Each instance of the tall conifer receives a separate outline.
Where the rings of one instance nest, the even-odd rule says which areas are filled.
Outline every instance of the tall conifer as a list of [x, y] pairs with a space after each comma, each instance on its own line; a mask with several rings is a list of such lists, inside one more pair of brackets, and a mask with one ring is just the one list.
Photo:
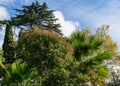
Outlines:
[[15, 9], [18, 13], [16, 16], [11, 19], [11, 20], [13, 24], [13, 25], [17, 26], [21, 28], [21, 26], [27, 26], [28, 28], [32, 28], [32, 30], [34, 26], [38, 26], [38, 27], [46, 30], [53, 31], [61, 35], [62, 35], [61, 30], [59, 30], [60, 24], [56, 23], [57, 20], [59, 20], [55, 18], [54, 13], [53, 15], [54, 10], [48, 10], [48, 7], [46, 3], [44, 2], [41, 6], [37, 0], [35, 3], [34, 1], [31, 5], [25, 6], [23, 6], [22, 9]]
[[6, 60], [5, 59], [5, 64], [11, 63], [14, 62], [15, 50], [15, 49], [14, 45], [15, 47], [13, 37], [12, 26], [8, 21], [6, 24], [5, 37], [4, 36], [3, 50], [3, 56]]

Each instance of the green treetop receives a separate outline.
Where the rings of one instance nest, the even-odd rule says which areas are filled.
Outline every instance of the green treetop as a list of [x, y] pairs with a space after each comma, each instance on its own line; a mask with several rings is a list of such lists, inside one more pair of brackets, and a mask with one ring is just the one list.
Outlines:
[[48, 10], [48, 7], [46, 3], [44, 2], [41, 6], [37, 0], [36, 2], [34, 2], [30, 5], [26, 6], [23, 6], [22, 9], [15, 9], [18, 13], [15, 17], [11, 18], [11, 20], [13, 24], [14, 25], [18, 27], [25, 26], [29, 27], [27, 28], [32, 28], [32, 30], [34, 26], [37, 26], [46, 30], [54, 31], [55, 32], [61, 35], [62, 35], [61, 31], [58, 29], [60, 26], [60, 24], [56, 23], [57, 20], [53, 14], [54, 10]]

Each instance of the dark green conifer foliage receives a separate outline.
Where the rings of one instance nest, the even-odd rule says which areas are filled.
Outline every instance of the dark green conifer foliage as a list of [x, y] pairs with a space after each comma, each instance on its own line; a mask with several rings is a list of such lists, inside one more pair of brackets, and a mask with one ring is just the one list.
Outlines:
[[15, 57], [14, 59], [15, 53], [15, 47], [13, 46], [15, 46], [13, 38], [12, 25], [9, 23], [7, 23], [6, 26], [5, 34], [3, 46], [3, 56], [6, 60], [5, 59], [5, 64], [11, 63], [14, 62], [14, 61]]
[[35, 3], [34, 1], [31, 5], [25, 6], [23, 6], [22, 9], [15, 9], [18, 13], [16, 16], [11, 19], [11, 20], [13, 24], [14, 25], [21, 28], [21, 26], [27, 26], [28, 28], [32, 28], [32, 30], [34, 26], [37, 26], [44, 29], [51, 31], [53, 31], [61, 35], [62, 35], [61, 30], [59, 30], [60, 24], [56, 23], [57, 20], [53, 14], [54, 10], [48, 10], [48, 7], [46, 3], [44, 2], [41, 6], [37, 0]]
[[58, 33], [61, 34], [61, 32], [58, 28], [61, 26], [59, 24], [55, 24], [55, 21], [59, 20], [55, 18], [53, 14], [54, 10], [50, 10], [49, 12], [48, 9], [47, 11], [48, 7], [46, 3], [42, 3], [44, 4], [41, 6], [41, 15], [43, 19], [42, 23], [43, 21], [43, 26]]

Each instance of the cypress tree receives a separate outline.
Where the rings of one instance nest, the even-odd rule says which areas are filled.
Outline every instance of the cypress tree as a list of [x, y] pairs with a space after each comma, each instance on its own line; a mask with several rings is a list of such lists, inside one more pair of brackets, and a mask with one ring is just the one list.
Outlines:
[[5, 37], [4, 36], [3, 50], [3, 56], [6, 60], [5, 59], [5, 64], [11, 63], [14, 62], [15, 58], [14, 59], [15, 53], [15, 49], [14, 45], [15, 47], [14, 43], [13, 38], [12, 26], [8, 21], [6, 24]]

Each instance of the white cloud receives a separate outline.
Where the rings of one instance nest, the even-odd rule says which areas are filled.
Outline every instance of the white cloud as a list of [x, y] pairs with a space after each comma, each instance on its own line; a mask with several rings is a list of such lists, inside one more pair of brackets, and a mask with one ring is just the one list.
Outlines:
[[4, 38], [5, 30], [5, 26], [3, 26], [1, 30], [0, 28], [0, 48], [1, 50], [2, 46]]
[[65, 20], [63, 15], [61, 11], [55, 11], [54, 14], [56, 18], [58, 18], [57, 24], [58, 23], [60, 23], [61, 27], [60, 30], [62, 31], [63, 35], [67, 37], [71, 35], [70, 34], [74, 31], [76, 31], [76, 27], [80, 25], [79, 24], [78, 22], [69, 21]]
[[4, 40], [0, 40], [0, 49], [2, 49], [3, 41]]
[[10, 18], [9, 13], [8, 13], [6, 8], [2, 6], [0, 6], [0, 20], [9, 19]]
[[[120, 0], [102, 0], [102, 3], [93, 4], [91, 5], [89, 4], [84, 6], [84, 5], [81, 6], [77, 8], [75, 8], [77, 7], [73, 8], [73, 10], [69, 13], [73, 16], [83, 20], [83, 21], [89, 25], [90, 25], [90, 27], [98, 29], [96, 28], [102, 25], [105, 24], [106, 24], [110, 25], [110, 29], [109, 33], [110, 35], [113, 39], [118, 45], [119, 47], [119, 51], [120, 49], [120, 34], [119, 36], [120, 32], [120, 8], [119, 10], [120, 6]], [[102, 4], [101, 5], [99, 5], [103, 7], [98, 7], [98, 4]]]

